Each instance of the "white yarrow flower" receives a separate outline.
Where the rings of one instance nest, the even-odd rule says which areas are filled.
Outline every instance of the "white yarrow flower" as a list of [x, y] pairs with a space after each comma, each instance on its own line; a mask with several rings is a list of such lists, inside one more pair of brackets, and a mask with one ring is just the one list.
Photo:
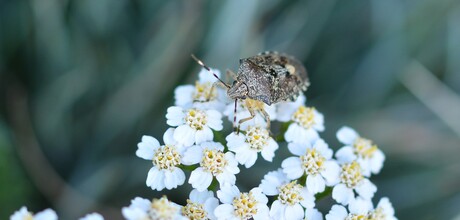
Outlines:
[[361, 167], [358, 162], [354, 161], [353, 162], [341, 164], [340, 181], [333, 189], [332, 196], [337, 202], [343, 205], [347, 205], [353, 200], [355, 199], [355, 190], [358, 195], [367, 200], [370, 200], [374, 195], [377, 190], [376, 186], [373, 183], [363, 176]]
[[346, 145], [337, 151], [336, 156], [340, 161], [350, 162], [354, 160], [358, 161], [363, 169], [363, 174], [368, 177], [372, 174], [378, 174], [383, 166], [383, 163], [385, 159], [385, 156], [381, 150], [370, 140], [359, 136], [359, 135], [356, 131], [349, 127], [342, 127], [337, 133], [337, 137], [339, 141]]
[[254, 165], [256, 161], [258, 156], [258, 152], [261, 152], [262, 157], [267, 161], [271, 162], [275, 154], [274, 152], [278, 149], [278, 145], [276, 141], [269, 135], [269, 131], [264, 127], [250, 127], [245, 131], [241, 131], [238, 135], [235, 131], [226, 137], [228, 149], [231, 151], [235, 152], [235, 157], [237, 161], [241, 164], [245, 165], [246, 168], [249, 168]]
[[23, 206], [20, 210], [16, 211], [13, 215], [10, 216], [10, 220], [56, 220], [59, 218], [58, 217], [55, 211], [51, 209], [46, 209], [42, 211], [35, 214], [35, 215], [27, 210], [27, 207]]
[[188, 109], [184, 109], [181, 107], [174, 106], [168, 108], [166, 116], [167, 120], [167, 124], [171, 126], [178, 126], [174, 132], [174, 139], [180, 144], [186, 146], [190, 146], [194, 144], [194, 143], [198, 144], [204, 142], [213, 140], [213, 133], [211, 129], [219, 131], [223, 128], [222, 124], [221, 113], [215, 110], [202, 110], [194, 108]]
[[352, 201], [348, 206], [349, 212], [347, 210], [344, 206], [338, 205], [334, 205], [326, 216], [326, 220], [348, 220], [369, 219], [368, 216], [369, 211], [372, 209], [372, 204], [370, 201], [362, 199], [363, 198], [356, 198], [358, 199]]
[[181, 215], [181, 206], [175, 203], [170, 201], [164, 196], [160, 199], [154, 199], [151, 201], [143, 198], [137, 197], [131, 201], [130, 207], [122, 207], [122, 213], [126, 220], [186, 220], [189, 219]]
[[318, 139], [312, 147], [309, 143], [300, 144], [296, 143], [289, 143], [288, 147], [291, 153], [292, 153], [298, 157], [289, 157], [282, 162], [283, 171], [289, 179], [297, 179], [304, 175], [307, 175], [306, 181], [306, 185], [309, 191], [314, 194], [319, 193], [324, 191], [326, 186], [333, 186], [339, 182], [339, 178], [340, 168], [336, 161], [332, 159], [333, 152], [322, 139]]
[[273, 219], [287, 220], [294, 219], [303, 219], [305, 214], [304, 208], [311, 209], [315, 206], [315, 197], [309, 192], [307, 188], [299, 184], [295, 181], [290, 181], [282, 171], [280, 168], [276, 171], [272, 171], [265, 175], [259, 186], [262, 190], [265, 195], [272, 196], [278, 196], [277, 200], [272, 203], [270, 210], [270, 217]]
[[150, 136], [143, 136], [141, 141], [138, 145], [138, 149], [135, 154], [140, 158], [152, 161], [153, 167], [149, 170], [146, 182], [146, 185], [150, 187], [154, 190], [160, 191], [165, 188], [169, 190], [183, 184], [185, 180], [185, 173], [179, 167], [184, 147], [179, 146], [173, 137], [174, 129], [170, 128], [164, 134], [163, 138], [165, 145], [160, 146], [158, 140]]
[[195, 145], [187, 148], [187, 149], [184, 153], [183, 164], [187, 165], [191, 165], [199, 163], [199, 167], [192, 171], [188, 182], [196, 189], [199, 191], [205, 191], [209, 186], [215, 176], [221, 187], [224, 184], [235, 184], [236, 179], [235, 174], [239, 173], [238, 162], [236, 161], [233, 153], [229, 152], [224, 153], [224, 148], [222, 144], [215, 142], [204, 142], [199, 145]]
[[227, 220], [225, 219], [245, 219], [264, 220], [269, 219], [269, 209], [267, 205], [268, 199], [262, 192], [261, 188], [254, 188], [248, 193], [240, 193], [239, 189], [234, 185], [225, 184], [217, 193], [218, 197], [223, 204], [219, 205], [215, 210], [214, 213], [217, 219]]
[[[187, 109], [190, 108], [196, 108], [206, 110], [210, 109], [214, 109], [222, 112], [225, 108], [228, 101], [226, 91], [222, 88], [212, 85], [218, 80], [211, 73], [206, 70], [203, 67], [199, 73], [199, 80], [195, 81], [195, 85], [184, 85], [178, 86], [175, 90], [175, 106], [179, 106]], [[212, 69], [215, 74], [220, 78], [220, 71], [216, 69]]]
[[205, 190], [201, 192], [195, 189], [190, 192], [189, 198], [186, 205], [182, 207], [182, 214], [187, 217], [191, 219], [208, 219], [212, 220], [217, 219], [214, 213], [215, 208], [219, 205], [218, 199], [214, 197], [214, 192]]
[[305, 105], [306, 99], [305, 95], [302, 93], [294, 102], [290, 101], [286, 101], [277, 103], [275, 104], [276, 108], [276, 112], [277, 120], [281, 122], [287, 122], [291, 120], [292, 116], [300, 106]]
[[319, 138], [318, 132], [324, 131], [324, 116], [320, 113], [313, 107], [307, 107], [303, 106], [298, 107], [295, 112], [291, 116], [291, 120], [292, 122], [284, 135], [286, 142], [305, 143], [312, 142]]
[[90, 213], [92, 214], [87, 214], [87, 215], [79, 219], [80, 220], [104, 220], [103, 216], [97, 213]]

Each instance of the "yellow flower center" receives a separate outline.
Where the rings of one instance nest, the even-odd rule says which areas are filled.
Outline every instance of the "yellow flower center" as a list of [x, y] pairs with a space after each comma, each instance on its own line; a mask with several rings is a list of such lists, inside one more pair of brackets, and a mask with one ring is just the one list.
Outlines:
[[207, 117], [205, 112], [197, 109], [191, 109], [186, 113], [185, 120], [186, 124], [190, 126], [192, 128], [196, 130], [202, 130], [203, 128], [207, 123]]
[[257, 201], [252, 194], [252, 192], [248, 192], [250, 193], [240, 193], [240, 197], [238, 197], [233, 200], [234, 214], [241, 219], [251, 219], [253, 216], [257, 214]]
[[172, 170], [177, 166], [180, 164], [180, 155], [174, 146], [170, 146], [166, 145], [161, 147], [156, 151], [152, 160], [152, 162], [154, 166], [159, 168], [160, 169], [165, 169]]
[[376, 209], [370, 212], [368, 216], [368, 220], [383, 220], [387, 219], [383, 209], [381, 207], [377, 207]]
[[216, 150], [211, 150], [205, 149], [203, 153], [203, 156], [200, 165], [203, 169], [211, 173], [215, 176], [223, 172], [225, 167], [226, 166], [228, 162], [225, 158], [225, 154], [223, 152]]
[[167, 196], [164, 196], [160, 199], [153, 199], [151, 204], [151, 208], [149, 211], [149, 215], [151, 219], [166, 220], [173, 220], [174, 215], [175, 215], [178, 210], [178, 208], [172, 205], [166, 197]]
[[355, 188], [364, 178], [362, 174], [360, 165], [355, 161], [351, 162], [353, 163], [350, 163], [342, 165], [342, 171], [340, 176], [342, 183], [343, 183], [349, 188]]
[[358, 215], [354, 214], [350, 214], [344, 219], [347, 220], [367, 220], [367, 216], [365, 215]]
[[371, 158], [376, 150], [378, 150], [378, 149], [377, 145], [374, 145], [371, 140], [359, 137], [353, 143], [354, 150], [356, 154], [360, 155], [365, 158]]
[[33, 213], [29, 212], [24, 216], [23, 215], [23, 220], [33, 220]]
[[323, 169], [323, 165], [326, 159], [315, 149], [307, 149], [307, 151], [306, 155], [302, 155], [300, 158], [302, 162], [304, 170], [307, 175], [312, 175], [317, 174]]
[[315, 125], [315, 120], [314, 108], [309, 108], [304, 106], [300, 106], [294, 114], [293, 113], [292, 120], [300, 125], [305, 128], [308, 129]]
[[208, 219], [207, 217], [207, 213], [204, 209], [204, 208], [203, 204], [201, 204], [195, 203], [188, 199], [187, 200], [187, 206], [186, 204], [183, 208], [182, 206], [182, 214], [187, 217], [191, 220], [204, 220]]
[[266, 146], [269, 138], [269, 132], [265, 129], [258, 127], [251, 127], [247, 130], [246, 137], [246, 142], [249, 143], [249, 144], [251, 148], [256, 150], [259, 152]]
[[292, 206], [293, 205], [300, 202], [304, 199], [301, 195], [302, 187], [299, 183], [298, 185], [296, 180], [291, 182], [283, 185], [279, 187], [279, 191], [280, 191], [278, 198], [279, 201], [283, 204], [288, 204]]
[[217, 91], [216, 89], [212, 87], [212, 83], [211, 82], [199, 83], [197, 80], [195, 84], [195, 89], [192, 95], [194, 101], [204, 102], [205, 101], [211, 101], [216, 99], [217, 97]]

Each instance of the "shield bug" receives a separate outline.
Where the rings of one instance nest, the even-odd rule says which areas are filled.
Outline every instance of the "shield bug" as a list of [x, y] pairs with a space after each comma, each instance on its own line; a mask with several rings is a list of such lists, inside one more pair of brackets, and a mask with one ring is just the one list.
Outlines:
[[300, 61], [293, 57], [288, 55], [275, 52], [264, 52], [254, 56], [247, 58], [240, 59], [240, 63], [237, 75], [231, 71], [226, 71], [235, 81], [230, 85], [221, 80], [214, 72], [200, 60], [193, 55], [192, 56], [200, 65], [215, 76], [219, 80], [216, 84], [227, 88], [227, 94], [230, 98], [235, 100], [235, 106], [234, 123], [236, 123], [236, 108], [238, 99], [245, 100], [244, 103], [250, 113], [250, 116], [239, 120], [238, 125], [238, 131], [240, 124], [255, 117], [257, 111], [263, 115], [267, 123], [267, 127], [270, 128], [270, 118], [268, 114], [264, 109], [263, 103], [269, 105], [288, 100], [294, 101], [302, 91], [306, 91], [309, 85], [307, 71]]

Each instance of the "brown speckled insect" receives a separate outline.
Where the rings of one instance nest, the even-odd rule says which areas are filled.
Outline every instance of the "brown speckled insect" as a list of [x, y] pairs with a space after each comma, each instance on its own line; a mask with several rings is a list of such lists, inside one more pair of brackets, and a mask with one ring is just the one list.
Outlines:
[[245, 100], [245, 104], [251, 115], [251, 117], [240, 119], [238, 123], [238, 132], [239, 130], [239, 125], [244, 122], [253, 119], [256, 111], [260, 112], [264, 117], [267, 123], [267, 128], [270, 128], [270, 118], [268, 114], [264, 109], [263, 103], [269, 105], [283, 101], [289, 100], [294, 101], [302, 91], [306, 91], [309, 85], [307, 71], [300, 61], [293, 57], [288, 55], [275, 52], [264, 52], [255, 56], [247, 58], [240, 59], [240, 64], [237, 75], [228, 69], [227, 73], [235, 80], [232, 85], [228, 85], [223, 81], [208, 67], [200, 60], [193, 55], [192, 56], [200, 65], [210, 72], [219, 80], [216, 84], [227, 88], [227, 94], [230, 98], [235, 99], [235, 105], [234, 124], [236, 121], [236, 108], [238, 99]]

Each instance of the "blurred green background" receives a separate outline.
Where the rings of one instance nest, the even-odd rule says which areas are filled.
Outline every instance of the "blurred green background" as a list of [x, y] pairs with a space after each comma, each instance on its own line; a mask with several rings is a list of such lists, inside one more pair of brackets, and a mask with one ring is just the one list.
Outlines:
[[[311, 0], [307, 1], [243, 0], [224, 1], [98, 0], [1, 0], [0, 8], [0, 219], [5, 219], [24, 204], [35, 212], [48, 207], [55, 209], [62, 219], [74, 219], [92, 211], [100, 212], [108, 219], [121, 219], [120, 207], [127, 206], [134, 196], [149, 198], [161, 196], [144, 185], [150, 162], [135, 157], [136, 144], [144, 133], [161, 139], [166, 127], [165, 115], [167, 107], [173, 104], [173, 90], [178, 85], [194, 82], [200, 67], [189, 57], [193, 52], [213, 68], [237, 70], [238, 58], [252, 56], [264, 50], [276, 50], [291, 54], [303, 61], [309, 72], [312, 85], [306, 93], [309, 103], [325, 114], [326, 131], [322, 135], [335, 151], [341, 146], [335, 138], [335, 131], [343, 125], [353, 126], [363, 135], [374, 140], [388, 156], [382, 173], [370, 179], [379, 187], [375, 199], [385, 196], [390, 198], [400, 219], [460, 219], [460, 0]], [[288, 153], [283, 147], [278, 152], [274, 164], [258, 161], [259, 165], [238, 175], [238, 183], [244, 191], [258, 184], [265, 173], [278, 167]], [[191, 186], [186, 184], [178, 190], [163, 192], [178, 203], [184, 204]], [[321, 210], [327, 210], [331, 204], [319, 204]]]

